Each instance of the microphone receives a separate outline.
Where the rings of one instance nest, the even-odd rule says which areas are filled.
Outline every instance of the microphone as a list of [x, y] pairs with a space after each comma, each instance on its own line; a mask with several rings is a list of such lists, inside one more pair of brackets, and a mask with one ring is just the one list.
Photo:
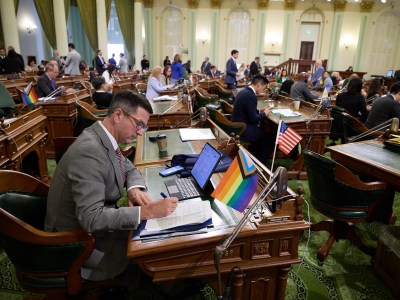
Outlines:
[[230, 300], [231, 298], [231, 289], [233, 281], [234, 272], [234, 268], [232, 268], [228, 276], [224, 293], [223, 292], [222, 300]]
[[393, 118], [391, 123], [390, 130], [391, 133], [397, 133], [399, 128], [399, 119], [397, 118]]
[[374, 95], [369, 98], [368, 97], [365, 101], [367, 105], [368, 104], [372, 102], [381, 96], [378, 94], [376, 94]]
[[200, 117], [199, 120], [200, 126], [204, 126], [206, 123], [208, 114], [207, 111], [206, 107], [201, 107], [191, 115], [172, 126], [170, 126], [171, 129], [175, 129], [179, 127], [182, 124], [188, 121], [188, 120], [192, 120], [199, 116]]
[[207, 111], [206, 107], [200, 107], [199, 111], [200, 115], [200, 121], [201, 123], [205, 123], [207, 119]]
[[397, 133], [399, 126], [399, 119], [397, 118], [392, 118], [358, 135], [352, 137], [348, 139], [348, 143], [353, 142], [365, 137], [378, 131], [380, 131], [389, 127], [390, 125], [390, 132]]

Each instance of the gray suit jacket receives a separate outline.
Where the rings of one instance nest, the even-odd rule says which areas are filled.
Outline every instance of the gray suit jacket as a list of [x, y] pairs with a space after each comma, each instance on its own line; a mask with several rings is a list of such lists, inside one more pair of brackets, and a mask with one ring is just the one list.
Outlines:
[[122, 57], [119, 62], [120, 71], [118, 71], [122, 74], [124, 74], [128, 72], [128, 62], [126, 58], [124, 57]]
[[[82, 275], [85, 279], [100, 280], [113, 277], [123, 272], [128, 264], [127, 254], [128, 230], [136, 229], [139, 211], [137, 207], [129, 207], [115, 208], [115, 204], [122, 196], [124, 192], [121, 173], [113, 146], [101, 125], [98, 122], [85, 130], [70, 147], [59, 162], [52, 180], [48, 196], [47, 209], [45, 224], [46, 231], [61, 231], [81, 228], [86, 231], [94, 233], [96, 240], [95, 249], [82, 270]], [[129, 160], [125, 159], [126, 186], [145, 186], [144, 180], [141, 175]]]
[[81, 58], [80, 54], [75, 50], [73, 50], [68, 53], [65, 63], [65, 68], [64, 73], [68, 75], [81, 75], [79, 67], [80, 62]]

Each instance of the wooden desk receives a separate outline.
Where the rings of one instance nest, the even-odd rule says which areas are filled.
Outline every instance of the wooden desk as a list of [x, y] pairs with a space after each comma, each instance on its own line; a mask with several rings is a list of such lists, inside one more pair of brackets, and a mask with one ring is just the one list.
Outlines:
[[[2, 162], [1, 168], [9, 169], [27, 173], [39, 178], [46, 183], [50, 183], [50, 178], [48, 173], [47, 164], [45, 153], [45, 143], [47, 135], [46, 128], [46, 119], [41, 108], [36, 109], [9, 121], [11, 122], [4, 124], [0, 134], [0, 153], [0, 162]], [[7, 157], [7, 162], [4, 164], [4, 149]]]
[[[305, 101], [301, 101], [299, 112], [302, 115], [298, 117], [281, 117], [278, 115], [272, 113], [267, 116], [269, 121], [267, 124], [268, 129], [272, 132], [277, 132], [279, 121], [281, 119], [289, 126], [299, 134], [304, 138], [300, 141], [302, 149], [305, 149], [307, 144], [309, 150], [322, 154], [324, 153], [325, 143], [325, 138], [329, 135], [332, 119], [325, 113], [312, 118], [312, 116], [318, 106], [314, 104]], [[288, 170], [288, 178], [307, 179], [307, 175], [304, 166], [304, 162], [302, 154], [299, 154], [297, 160]], [[273, 104], [274, 108], [287, 108], [294, 109], [293, 100], [285, 97], [280, 97], [280, 101], [265, 101], [267, 102], [259, 101], [258, 104], [258, 108]]]
[[125, 79], [120, 80], [113, 83], [113, 91], [112, 89], [113, 94], [117, 93], [122, 90], [134, 90], [134, 84], [136, 83], [133, 79], [129, 78], [125, 78]]
[[159, 102], [150, 101], [151, 105], [153, 109], [153, 113], [150, 117], [147, 126], [152, 129], [161, 129], [170, 128], [175, 125], [180, 124], [179, 127], [187, 127], [191, 126], [190, 115], [192, 111], [188, 100], [188, 103], [184, 105], [182, 101], [176, 100], [178, 101], [157, 101]]
[[343, 79], [350, 77], [352, 74], [356, 74], [358, 75], [361, 80], [366, 73], [367, 75], [367, 72], [363, 72], [349, 71], [337, 71]]
[[71, 137], [76, 136], [74, 129], [76, 123], [77, 113], [75, 102], [77, 100], [81, 100], [87, 102], [91, 102], [91, 96], [88, 90], [84, 89], [77, 92], [78, 93], [65, 95], [54, 101], [38, 103], [38, 105], [42, 107], [44, 114], [47, 118], [47, 129], [49, 135], [46, 144], [46, 158], [55, 158], [55, 153], [53, 139], [59, 137]]
[[[232, 267], [239, 266], [244, 273], [244, 278], [237, 274], [233, 280], [232, 299], [250, 299], [254, 300], [269, 299], [284, 299], [287, 279], [292, 264], [299, 263], [298, 250], [299, 237], [309, 226], [304, 223], [301, 212], [302, 198], [298, 197], [284, 202], [280, 210], [276, 212], [273, 216], [290, 216], [290, 221], [274, 223], [248, 223], [225, 253], [221, 260], [221, 267], [222, 281], [226, 282], [227, 276]], [[225, 211], [220, 215], [221, 222], [215, 226], [214, 230], [204, 233], [143, 242], [139, 240], [129, 240], [127, 255], [148, 275], [156, 282], [172, 282], [186, 278], [197, 278], [209, 283], [217, 292], [218, 286], [216, 271], [214, 265], [214, 249], [219, 242], [232, 232], [236, 222], [234, 216], [242, 217], [238, 212], [233, 215], [233, 211], [215, 200], [212, 206], [215, 213], [217, 207]], [[166, 190], [158, 173], [163, 167], [163, 161], [157, 162], [153, 159], [154, 165], [143, 165], [139, 167], [148, 184], [149, 193], [156, 195], [161, 191]], [[215, 186], [221, 178], [221, 174], [213, 174], [212, 182]], [[191, 143], [191, 148], [199, 152], [200, 142]], [[138, 144], [137, 150], [143, 144]]]
[[400, 191], [400, 153], [391, 150], [384, 147], [382, 141], [374, 140], [369, 140], [360, 142], [344, 144], [343, 145], [331, 146], [327, 148], [331, 155], [332, 159], [355, 171], [359, 172], [361, 174], [387, 182], [391, 185], [398, 191]]

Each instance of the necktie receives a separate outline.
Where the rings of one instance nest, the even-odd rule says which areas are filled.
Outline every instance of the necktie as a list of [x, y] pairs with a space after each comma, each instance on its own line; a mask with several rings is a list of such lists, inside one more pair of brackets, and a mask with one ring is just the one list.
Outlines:
[[55, 90], [57, 89], [57, 86], [53, 79], [50, 79], [51, 85], [54, 91]]
[[125, 176], [125, 172], [123, 164], [123, 159], [122, 154], [119, 148], [118, 148], [115, 150], [119, 166], [121, 174], [123, 185], [125, 185], [125, 180], [126, 180]]

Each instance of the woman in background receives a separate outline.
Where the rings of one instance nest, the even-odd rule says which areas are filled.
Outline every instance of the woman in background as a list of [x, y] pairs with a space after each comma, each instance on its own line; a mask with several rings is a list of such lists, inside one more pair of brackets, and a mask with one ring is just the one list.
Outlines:
[[277, 78], [277, 82], [281, 84], [285, 81], [289, 79], [289, 77], [287, 75], [287, 70], [285, 69], [283, 69], [280, 74]]
[[109, 64], [106, 70], [102, 73], [102, 77], [104, 77], [106, 83], [112, 85], [115, 81], [119, 80], [118, 76], [117, 75], [117, 68], [115, 65], [111, 64]]
[[171, 65], [166, 65], [164, 68], [160, 81], [163, 86], [170, 85], [171, 83], [171, 73], [172, 75]]
[[36, 65], [35, 59], [34, 61], [33, 59], [29, 61], [27, 66], [25, 67], [25, 71], [28, 72], [38, 72], [39, 70], [37, 66]]
[[381, 97], [382, 95], [382, 91], [381, 80], [376, 78], [374, 79], [372, 79], [367, 95], [367, 100], [369, 99]]
[[152, 69], [151, 74], [149, 78], [147, 83], [146, 98], [149, 100], [154, 100], [152, 99], [160, 96], [160, 92], [167, 90], [169, 88], [173, 87], [173, 85], [167, 85], [163, 86], [160, 81], [162, 74], [163, 69], [159, 66], [157, 66]]
[[181, 56], [180, 54], [175, 54], [173, 62], [171, 66], [172, 71], [171, 78], [171, 83], [175, 84], [174, 83], [184, 77], [184, 73], [182, 65]]

